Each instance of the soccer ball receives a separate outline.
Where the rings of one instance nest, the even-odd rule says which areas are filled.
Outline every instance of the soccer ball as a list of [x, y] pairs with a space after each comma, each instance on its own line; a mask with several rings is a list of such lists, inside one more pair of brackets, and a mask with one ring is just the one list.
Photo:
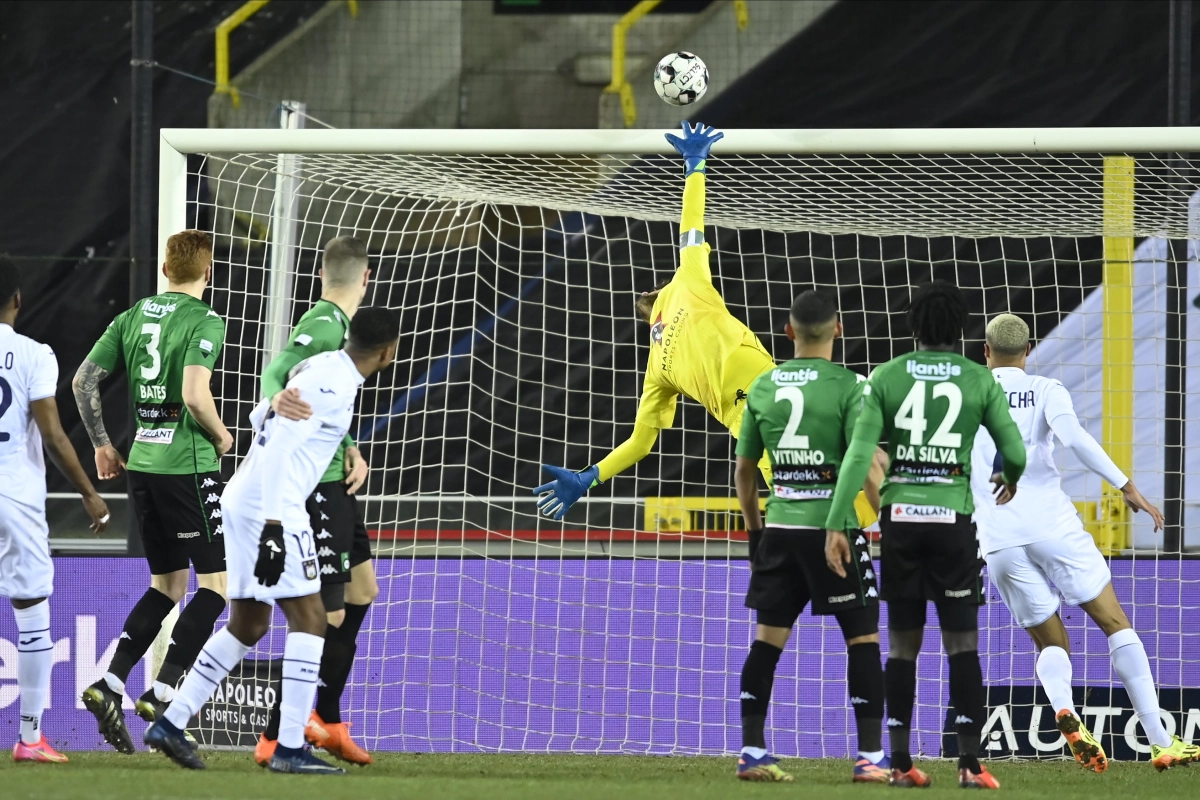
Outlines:
[[654, 71], [654, 85], [659, 97], [669, 104], [677, 106], [692, 104], [704, 95], [708, 85], [708, 70], [703, 61], [692, 53], [681, 51], [669, 54], [660, 60]]

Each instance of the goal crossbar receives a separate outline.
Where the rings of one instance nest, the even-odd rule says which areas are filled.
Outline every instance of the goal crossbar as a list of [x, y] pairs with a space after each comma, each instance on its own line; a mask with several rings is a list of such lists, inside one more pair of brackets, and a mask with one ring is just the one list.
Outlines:
[[[401, 129], [319, 129], [307, 130], [170, 128], [161, 130], [162, 144], [180, 153], [327, 153], [364, 154], [385, 153], [430, 154], [664, 154], [672, 152], [661, 131], [645, 130]], [[864, 129], [824, 130], [743, 129], [725, 130], [725, 138], [713, 146], [713, 153], [770, 154], [897, 154], [1137, 153], [1200, 152], [1200, 127], [1126, 127], [1116, 128]]]

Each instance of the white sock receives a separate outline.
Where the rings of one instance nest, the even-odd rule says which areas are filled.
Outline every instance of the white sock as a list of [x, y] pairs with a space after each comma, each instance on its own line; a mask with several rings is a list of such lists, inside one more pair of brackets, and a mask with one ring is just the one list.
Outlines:
[[41, 718], [49, 691], [51, 671], [53, 664], [53, 644], [50, 633], [50, 613], [48, 599], [24, 609], [13, 609], [18, 631], [18, 681], [20, 697], [20, 738], [26, 744], [33, 745], [41, 740]]
[[1065, 709], [1075, 714], [1071, 684], [1073, 672], [1069, 655], [1062, 647], [1050, 646], [1042, 650], [1036, 661], [1036, 673], [1049, 700], [1055, 714]]
[[323, 637], [299, 632], [288, 632], [285, 643], [280, 704], [280, 719], [278, 746], [295, 749], [301, 747], [304, 742], [303, 731], [310, 713], [313, 708], [324, 641]]
[[241, 643], [225, 626], [210, 638], [204, 646], [164, 715], [167, 720], [178, 728], [183, 729], [213, 693], [219, 684], [254, 646]]
[[175, 688], [156, 680], [152, 686], [156, 699], [162, 702], [169, 703], [173, 700], [176, 693]]
[[1172, 739], [1167, 733], [1159, 715], [1159, 705], [1151, 669], [1145, 649], [1135, 631], [1131, 629], [1125, 629], [1114, 634], [1108, 639], [1112, 663], [1128, 693], [1137, 716], [1150, 743], [1162, 747], [1170, 746]]
[[742, 754], [748, 755], [755, 759], [760, 759], [767, 755], [768, 751], [764, 748], [751, 747], [747, 746], [742, 748]]
[[124, 682], [111, 673], [105, 673], [103, 679], [111, 690], [119, 695], [124, 695], [125, 687]]
[[870, 752], [859, 751], [859, 757], [867, 760], [874, 764], [878, 764], [883, 759], [885, 754], [883, 750]]

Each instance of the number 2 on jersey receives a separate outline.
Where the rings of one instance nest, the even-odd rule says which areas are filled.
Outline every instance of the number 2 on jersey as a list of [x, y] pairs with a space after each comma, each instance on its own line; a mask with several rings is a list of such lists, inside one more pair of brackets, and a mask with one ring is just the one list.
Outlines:
[[[903, 401], [894, 418], [894, 428], [909, 431], [910, 437], [909, 444], [915, 446], [925, 444], [924, 433], [928, 426], [925, 412], [927, 385], [926, 381], [917, 380], [913, 385]], [[928, 442], [930, 446], [957, 448], [961, 446], [962, 435], [950, 431], [960, 415], [962, 404], [962, 390], [954, 383], [947, 381], [934, 384], [932, 392], [934, 398], [947, 398], [948, 408], [940, 424]]]
[[778, 443], [779, 449], [809, 449], [809, 436], [796, 434], [802, 420], [804, 411], [804, 395], [802, 390], [795, 386], [786, 386], [778, 388], [775, 394], [775, 402], [788, 401], [791, 405], [791, 412], [787, 423]]
[[[11, 405], [13, 398], [10, 384], [4, 378], [0, 377], [0, 418], [1, 420]], [[6, 442], [10, 440], [11, 436], [8, 432], [0, 432], [0, 442]]]
[[154, 380], [159, 376], [161, 369], [161, 356], [158, 349], [161, 331], [161, 325], [157, 323], [143, 323], [141, 331], [143, 335], [149, 334], [151, 338], [145, 345], [148, 354], [151, 358], [152, 362], [150, 366], [144, 366], [140, 368], [141, 377], [145, 380]]

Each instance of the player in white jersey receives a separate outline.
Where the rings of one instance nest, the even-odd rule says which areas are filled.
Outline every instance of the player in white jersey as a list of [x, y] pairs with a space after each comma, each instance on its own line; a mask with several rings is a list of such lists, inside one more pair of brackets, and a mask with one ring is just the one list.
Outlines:
[[306, 504], [350, 427], [359, 385], [392, 362], [397, 345], [400, 318], [389, 309], [360, 309], [351, 322], [348, 342], [343, 350], [320, 353], [294, 367], [287, 382], [313, 410], [306, 420], [291, 420], [275, 414], [265, 400], [250, 417], [256, 433], [249, 453], [224, 491], [221, 503], [226, 548], [229, 596], [233, 604], [228, 625], [208, 640], [170, 706], [145, 734], [145, 741], [185, 768], [203, 769], [205, 765], [189, 747], [182, 730], [229, 673], [269, 629], [273, 602], [278, 601], [289, 623], [284, 652], [278, 744], [268, 766], [272, 771], [311, 774], [337, 774], [344, 772], [312, 756], [304, 740], [304, 725], [313, 706], [326, 626], [318, 560]]
[[48, 527], [45, 514], [46, 488], [43, 443], [52, 461], [80, 493], [95, 532], [103, 532], [109, 519], [109, 511], [86, 475], [60, 422], [56, 402], [58, 363], [50, 347], [13, 331], [21, 305], [18, 269], [10, 259], [0, 257], [0, 595], [10, 598], [17, 626], [17, 678], [20, 700], [20, 735], [13, 749], [13, 761], [64, 762], [68, 760], [48, 743], [41, 730], [41, 717], [48, 698], [53, 658], [48, 597], [52, 594], [54, 572], [48, 544]]
[[1151, 746], [1152, 761], [1158, 771], [1200, 759], [1200, 748], [1167, 734], [1160, 718], [1157, 695], [1146, 651], [1114, 594], [1109, 569], [1064, 491], [1053, 455], [1055, 436], [1089, 468], [1121, 491], [1129, 508], [1150, 514], [1158, 531], [1163, 525], [1162, 515], [1112, 461], [1105, 451], [1080, 425], [1067, 389], [1057, 380], [1025, 373], [1024, 366], [1030, 347], [1028, 326], [1015, 315], [1001, 314], [988, 323], [984, 356], [1008, 398], [1011, 415], [1023, 435], [1028, 461], [1014, 498], [1002, 506], [991, 501], [992, 486], [987, 476], [997, 474], [996, 447], [985, 430], [977, 436], [972, 457], [972, 489], [975, 496], [977, 533], [991, 579], [1018, 623], [1028, 631], [1040, 651], [1035, 672], [1056, 712], [1056, 722], [1081, 766], [1098, 773], [1107, 769], [1107, 759], [1100, 744], [1079, 719], [1073, 704], [1068, 636], [1059, 614], [1059, 595], [1083, 609], [1107, 636], [1113, 665], [1126, 689]]

